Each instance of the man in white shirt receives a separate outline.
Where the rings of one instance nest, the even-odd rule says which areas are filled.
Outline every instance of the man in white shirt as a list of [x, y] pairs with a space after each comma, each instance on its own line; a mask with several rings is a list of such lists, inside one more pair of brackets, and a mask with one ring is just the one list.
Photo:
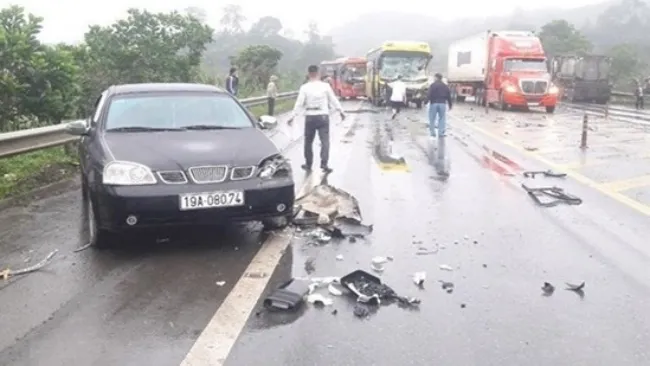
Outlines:
[[329, 139], [330, 125], [329, 116], [331, 107], [339, 112], [341, 119], [346, 119], [342, 107], [328, 82], [320, 81], [318, 65], [310, 65], [308, 69], [309, 81], [300, 87], [298, 96], [292, 113], [287, 123], [291, 125], [296, 116], [302, 112], [305, 116], [304, 143], [304, 150], [305, 164], [301, 165], [305, 171], [310, 171], [313, 161], [313, 144], [317, 131], [321, 142], [320, 161], [321, 168], [326, 174], [333, 171], [328, 165], [330, 140]]
[[405, 105], [406, 101], [406, 86], [402, 79], [401, 75], [398, 75], [395, 81], [390, 84], [391, 90], [390, 102], [392, 109], [392, 119], [395, 119], [396, 116], [401, 110]]

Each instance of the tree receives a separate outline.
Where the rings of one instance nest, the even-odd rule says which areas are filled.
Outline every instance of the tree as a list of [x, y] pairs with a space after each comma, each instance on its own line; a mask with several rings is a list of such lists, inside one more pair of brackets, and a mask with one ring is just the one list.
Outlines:
[[647, 43], [647, 35], [650, 30], [650, 7], [645, 1], [639, 0], [622, 0], [606, 9], [598, 18], [595, 26], [589, 31], [592, 38], [598, 40], [598, 44], [605, 47], [611, 47], [617, 44], [622, 43], [644, 44]]
[[[127, 18], [119, 21], [108, 27], [92, 26], [85, 37], [89, 58], [90, 68], [102, 68], [111, 72], [111, 79], [106, 79], [103, 83], [142, 82], [191, 82], [195, 70], [200, 64], [202, 54], [208, 43], [212, 41], [213, 30], [193, 17], [176, 12], [168, 13], [153, 13], [130, 8]], [[107, 87], [100, 84], [100, 88]]]
[[587, 38], [571, 24], [564, 20], [554, 20], [541, 27], [540, 38], [547, 54], [551, 56], [565, 54], [570, 54], [583, 55], [590, 52], [594, 47]]
[[207, 13], [204, 8], [194, 6], [190, 6], [186, 8], [185, 8], [184, 12], [188, 15], [193, 17], [197, 20], [202, 23], [205, 23], [207, 20]]
[[245, 48], [236, 55], [232, 62], [238, 67], [242, 74], [246, 75], [243, 81], [246, 87], [257, 88], [266, 84], [271, 76], [275, 71], [277, 66], [283, 55], [281, 51], [266, 45], [253, 45]]
[[318, 25], [315, 21], [310, 21], [307, 28], [304, 33], [305, 33], [308, 39], [308, 43], [315, 43], [320, 42], [321, 38]]
[[282, 29], [282, 24], [280, 20], [274, 17], [266, 16], [261, 18], [255, 23], [254, 23], [249, 32], [251, 35], [255, 35], [263, 37], [269, 37], [278, 35]]
[[19, 116], [35, 118], [34, 123], [58, 123], [66, 116], [74, 112], [78, 92], [76, 85], [78, 70], [69, 54], [60, 48], [42, 45], [38, 39], [41, 28], [42, 18], [26, 13], [22, 7], [13, 6], [0, 11], [0, 105], [0, 128], [4, 131], [22, 127], [35, 127], [33, 126], [16, 126], [15, 122]]
[[223, 31], [227, 33], [239, 33], [243, 32], [243, 23], [246, 19], [243, 14], [241, 6], [234, 4], [228, 4], [223, 9], [223, 13], [222, 17], [220, 21]]
[[621, 87], [628, 87], [637, 79], [644, 79], [646, 76], [639, 74], [642, 70], [646, 69], [648, 65], [640, 57], [638, 48], [634, 45], [627, 43], [614, 46], [608, 51], [608, 55], [612, 58], [611, 70], [610, 74], [614, 82]]

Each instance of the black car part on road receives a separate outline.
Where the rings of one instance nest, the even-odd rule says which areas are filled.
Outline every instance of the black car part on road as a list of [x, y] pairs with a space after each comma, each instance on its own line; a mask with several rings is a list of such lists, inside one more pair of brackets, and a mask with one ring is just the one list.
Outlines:
[[[527, 193], [539, 206], [546, 207], [553, 207], [560, 204], [579, 205], [582, 203], [582, 199], [567, 193], [562, 188], [556, 187], [541, 187], [535, 188], [529, 187], [524, 184], [521, 185]], [[552, 199], [544, 201], [540, 198], [546, 196]]]

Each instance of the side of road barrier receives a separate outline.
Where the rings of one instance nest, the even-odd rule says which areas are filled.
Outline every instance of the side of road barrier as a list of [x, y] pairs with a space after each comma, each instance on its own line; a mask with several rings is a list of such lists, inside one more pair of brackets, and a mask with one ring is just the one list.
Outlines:
[[[0, 133], [0, 158], [4, 158], [26, 153], [51, 147], [62, 145], [79, 140], [77, 136], [72, 136], [66, 133], [66, 127], [69, 123], [77, 121], [66, 121], [61, 124], [37, 128], [4, 133]], [[265, 96], [242, 99], [240, 103], [247, 107], [252, 107], [267, 104], [269, 99]], [[291, 99], [297, 96], [297, 90], [279, 94], [276, 101]]]

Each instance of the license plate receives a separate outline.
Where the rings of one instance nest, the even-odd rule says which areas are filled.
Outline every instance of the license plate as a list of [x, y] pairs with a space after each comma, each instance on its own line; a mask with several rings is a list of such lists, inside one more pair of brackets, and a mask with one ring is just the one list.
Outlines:
[[539, 103], [531, 102], [533, 103], [529, 102], [528, 105], [530, 107], [534, 107], [539, 106]]
[[244, 204], [244, 191], [219, 191], [217, 192], [193, 193], [180, 195], [179, 200], [180, 210], [189, 210], [213, 208], [240, 206]]

